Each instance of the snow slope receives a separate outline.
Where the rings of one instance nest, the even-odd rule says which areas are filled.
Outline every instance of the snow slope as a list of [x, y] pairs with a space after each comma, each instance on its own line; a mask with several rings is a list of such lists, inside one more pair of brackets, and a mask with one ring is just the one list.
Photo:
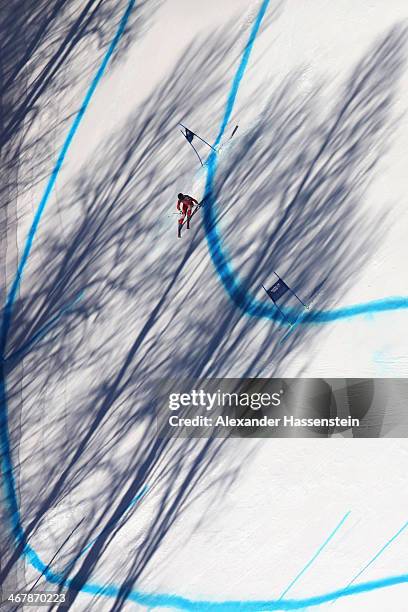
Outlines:
[[[57, 316], [53, 329], [27, 350], [20, 369], [6, 370], [10, 406], [20, 403], [22, 423], [9, 436], [20, 445], [12, 460], [19, 466], [18, 489], [22, 524], [29, 529], [29, 543], [46, 565], [59, 549], [51, 567], [57, 576], [67, 575], [81, 591], [72, 605], [73, 610], [166, 609], [171, 600], [140, 600], [138, 593], [173, 594], [194, 601], [237, 602], [219, 609], [251, 609], [249, 601], [278, 599], [349, 511], [343, 525], [284, 596], [300, 600], [344, 588], [406, 523], [407, 445], [405, 439], [308, 439], [158, 440], [153, 406], [160, 381], [183, 377], [405, 377], [408, 362], [405, 329], [408, 313], [403, 309], [340, 316], [335, 320], [299, 325], [285, 343], [280, 343], [282, 330], [262, 289], [276, 270], [318, 311], [333, 311], [393, 296], [408, 297], [406, 219], [408, 127], [407, 118], [407, 5], [403, 1], [300, 0], [269, 4], [237, 91], [213, 182], [221, 249], [248, 294], [266, 305], [254, 314], [243, 299], [238, 306], [216, 272], [217, 254], [205, 231], [210, 219], [204, 207], [193, 217], [192, 228], [177, 241], [175, 203], [180, 190], [202, 199], [208, 177], [178, 130], [179, 120], [213, 143], [218, 135], [237, 69], [261, 8], [261, 1], [167, 0], [147, 20], [143, 37], [136, 30], [128, 48], [101, 80], [71, 146], [39, 226], [24, 274], [9, 337], [9, 355]], [[53, 134], [52, 153], [31, 175], [28, 188], [19, 196], [18, 251], [21, 256], [33, 215], [69, 126], [67, 117], [78, 109], [92, 77], [85, 70], [60, 111], [64, 124]], [[321, 603], [320, 610], [405, 612], [406, 583]], [[403, 552], [408, 532], [401, 532], [356, 583], [407, 573]], [[38, 564], [28, 557], [24, 574], [29, 585], [38, 577]], [[102, 59], [101, 49], [91, 49], [93, 62]], [[225, 143], [237, 123], [240, 128], [230, 143]], [[93, 585], [113, 585], [103, 594]]]

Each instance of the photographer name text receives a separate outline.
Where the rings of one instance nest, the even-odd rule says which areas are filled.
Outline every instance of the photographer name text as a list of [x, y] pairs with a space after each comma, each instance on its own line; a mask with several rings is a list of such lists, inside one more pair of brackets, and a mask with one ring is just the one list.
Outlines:
[[246, 417], [242, 418], [225, 415], [214, 417], [199, 415], [190, 418], [182, 417], [173, 414], [169, 417], [168, 422], [171, 427], [291, 427], [359, 427], [361, 420], [350, 417], [342, 418], [338, 417], [328, 418], [299, 418], [292, 416], [285, 416], [277, 418], [265, 417]]

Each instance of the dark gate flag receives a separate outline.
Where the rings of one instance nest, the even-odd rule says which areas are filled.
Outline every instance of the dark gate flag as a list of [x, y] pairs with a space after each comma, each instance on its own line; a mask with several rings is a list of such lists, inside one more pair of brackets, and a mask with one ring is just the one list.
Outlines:
[[190, 130], [187, 128], [185, 128], [185, 134], [186, 138], [190, 144], [191, 143], [192, 143], [194, 137], [194, 133]]
[[279, 279], [270, 289], [266, 290], [267, 293], [271, 299], [275, 302], [280, 298], [288, 291], [290, 290], [288, 286], [286, 285], [282, 279]]

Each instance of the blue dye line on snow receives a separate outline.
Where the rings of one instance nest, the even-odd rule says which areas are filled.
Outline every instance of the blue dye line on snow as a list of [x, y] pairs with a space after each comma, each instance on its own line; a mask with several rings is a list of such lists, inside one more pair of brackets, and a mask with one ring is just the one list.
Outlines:
[[7, 390], [4, 369], [4, 364], [7, 341], [12, 318], [14, 304], [20, 285], [23, 273], [26, 266], [40, 221], [70, 146], [99, 83], [114, 52], [123, 34], [136, 0], [130, 0], [118, 26], [116, 33], [88, 89], [82, 104], [75, 117], [56, 162], [36, 212], [26, 240], [21, 258], [4, 306], [0, 334], [0, 439], [1, 461], [5, 495], [10, 516], [11, 526], [17, 547], [22, 547], [23, 553], [31, 564], [47, 576], [49, 572], [34, 550], [27, 544], [25, 532], [22, 526], [13, 471], [8, 424]]
[[[204, 196], [206, 202], [203, 208], [203, 219], [209, 252], [216, 272], [223, 286], [233, 303], [247, 315], [258, 318], [265, 318], [282, 324], [287, 323], [271, 301], [265, 301], [257, 300], [247, 289], [232, 266], [231, 261], [219, 230], [217, 219], [217, 205], [214, 195], [214, 182], [217, 169], [218, 155], [212, 150], [205, 165], [207, 173]], [[357, 316], [404, 309], [408, 309], [408, 297], [403, 296], [385, 298], [332, 310], [310, 310], [297, 324], [321, 324]], [[246, 46], [239, 66], [233, 81], [228, 98], [224, 115], [214, 148], [219, 144], [230, 119], [240, 83], [247, 67], [251, 51], [270, 0], [264, 0]], [[288, 309], [283, 312], [290, 323], [294, 323], [298, 315], [294, 309]]]
[[[69, 132], [36, 213], [26, 242], [21, 260], [4, 308], [1, 331], [0, 354], [0, 436], [2, 469], [5, 495], [9, 508], [11, 526], [17, 547], [22, 547], [22, 553], [28, 562], [43, 575], [50, 583], [75, 587], [74, 582], [60, 574], [54, 572], [44, 563], [36, 552], [27, 542], [21, 519], [13, 470], [8, 427], [7, 394], [3, 365], [8, 333], [12, 316], [12, 309], [40, 220], [69, 147], [106, 67], [124, 31], [136, 0], [130, 0], [117, 31], [91, 84], [80, 109]], [[296, 610], [318, 605], [340, 598], [408, 582], [408, 573], [348, 587], [337, 591], [300, 600], [238, 601], [218, 602], [190, 600], [179, 596], [146, 594], [139, 591], [133, 591], [127, 595], [127, 599], [149, 607], [168, 607], [181, 610], [205, 612], [235, 612], [242, 610], [248, 612]], [[262, 20], [270, 0], [264, 0], [248, 41], [229, 96], [227, 108], [217, 141], [220, 141], [231, 113], [234, 101]], [[84, 593], [115, 598], [122, 594], [122, 586], [87, 583], [80, 590]], [[207, 186], [211, 187], [216, 167], [215, 157], [210, 158]], [[232, 282], [240, 297], [241, 287], [231, 275], [227, 275], [228, 282]], [[205, 206], [210, 212], [204, 215], [206, 229], [211, 218], [212, 206]], [[243, 302], [251, 309], [253, 300]]]
[[347, 585], [346, 588], [350, 587], [369, 567], [374, 563], [393, 542], [403, 533], [408, 526], [408, 520], [380, 549], [368, 563], [357, 573]]
[[280, 598], [281, 601], [283, 598], [305, 573], [320, 555], [347, 519], [350, 514], [350, 511], [345, 514], [341, 520], [319, 548], [313, 556], [300, 572], [296, 576], [290, 583], [286, 589], [283, 592]]
[[11, 321], [13, 307], [21, 281], [23, 273], [29, 257], [35, 236], [41, 219], [70, 146], [100, 81], [115, 49], [124, 32], [125, 27], [136, 0], [130, 0], [129, 4], [115, 35], [106, 53], [100, 66], [91, 83], [80, 108], [76, 115], [59, 155], [48, 182], [41, 200], [37, 209], [25, 243], [21, 259], [14, 279], [6, 300], [3, 316], [1, 339], [1, 346], [2, 354], [4, 354], [7, 337]]

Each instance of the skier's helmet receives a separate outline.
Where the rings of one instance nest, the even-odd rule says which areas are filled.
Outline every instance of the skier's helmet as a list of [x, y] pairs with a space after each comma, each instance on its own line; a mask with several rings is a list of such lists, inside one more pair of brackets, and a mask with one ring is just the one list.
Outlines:
[[185, 194], [179, 193], [178, 195], [178, 199], [181, 200], [183, 200], [185, 196], [183, 195]]

